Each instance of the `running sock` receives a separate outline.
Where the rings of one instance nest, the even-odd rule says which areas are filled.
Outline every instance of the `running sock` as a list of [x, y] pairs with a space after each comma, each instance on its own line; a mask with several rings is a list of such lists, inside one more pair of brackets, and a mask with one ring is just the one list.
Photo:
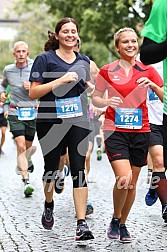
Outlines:
[[53, 199], [51, 203], [50, 201], [49, 203], [45, 201], [45, 207], [48, 208], [54, 208], [54, 202]]
[[155, 187], [156, 185], [156, 191], [158, 195], [162, 205], [163, 205], [167, 204], [167, 182], [165, 172], [153, 172], [152, 177], [152, 186]]
[[155, 179], [154, 177], [155, 177], [152, 172], [152, 176], [150, 185], [149, 192], [151, 197], [154, 197], [156, 191], [155, 186], [155, 184], [153, 183]]
[[81, 224], [85, 223], [85, 219], [81, 219], [77, 220], [77, 226]]
[[30, 179], [22, 179], [22, 181], [23, 181], [25, 185], [30, 183], [29, 180]]

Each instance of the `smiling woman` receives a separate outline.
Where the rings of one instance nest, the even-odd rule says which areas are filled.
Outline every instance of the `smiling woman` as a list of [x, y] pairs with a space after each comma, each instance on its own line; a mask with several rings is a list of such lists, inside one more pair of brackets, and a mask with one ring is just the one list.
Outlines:
[[[112, 239], [117, 239], [120, 237], [120, 242], [131, 242], [132, 239], [127, 229], [125, 224], [131, 208], [135, 199], [136, 189], [136, 185], [140, 171], [140, 168], [145, 165], [148, 151], [148, 141], [150, 129], [148, 118], [148, 112], [146, 104], [147, 92], [148, 85], [157, 93], [161, 94], [163, 82], [160, 76], [152, 66], [146, 66], [140, 62], [136, 61], [136, 56], [138, 52], [138, 40], [136, 32], [131, 28], [126, 27], [119, 30], [114, 37], [115, 47], [120, 55], [120, 59], [101, 68], [97, 77], [95, 89], [93, 96], [93, 104], [98, 107], [103, 107], [107, 106], [103, 128], [104, 132], [106, 152], [115, 176], [115, 183], [113, 191], [113, 198], [114, 210], [113, 217], [108, 228], [107, 233], [108, 237]], [[108, 94], [108, 99], [102, 97], [107, 90]]]
[[[89, 79], [90, 59], [85, 56], [72, 50], [77, 41], [79, 27], [73, 18], [62, 18], [57, 24], [55, 28], [55, 33], [49, 32], [49, 39], [45, 44], [45, 51], [35, 59], [30, 76], [31, 86], [29, 94], [32, 99], [35, 97], [40, 99], [37, 120], [37, 134], [42, 150], [45, 164], [43, 176], [45, 199], [44, 211], [42, 215], [42, 224], [45, 229], [52, 229], [54, 223], [53, 210], [54, 206], [53, 195], [54, 190], [60, 189], [62, 181], [58, 179], [58, 173], [60, 158], [64, 149], [68, 148], [71, 172], [73, 178], [73, 193], [75, 208], [77, 219], [76, 240], [88, 240], [94, 238], [85, 221], [87, 199], [88, 195], [88, 190], [84, 172], [86, 154], [88, 146], [89, 124], [87, 102], [86, 83]], [[34, 73], [38, 73], [38, 77], [34, 77]], [[81, 148], [78, 151], [78, 144]]]
[[[59, 33], [63, 33], [64, 32], [66, 36], [70, 34], [68, 33], [71, 32], [71, 35], [74, 35], [74, 37], [72, 37], [76, 39], [75, 41], [75, 43], [73, 38], [73, 41], [71, 42], [75, 44], [72, 45], [74, 46], [76, 44], [78, 36], [79, 29], [79, 25], [78, 24], [74, 19], [68, 17], [63, 19], [58, 22], [56, 27], [55, 28], [55, 32], [48, 31], [48, 36], [49, 38], [47, 42], [45, 43], [44, 47], [45, 51], [47, 51], [51, 49], [55, 50], [59, 48], [60, 47], [59, 44], [60, 42], [58, 38]], [[69, 31], [68, 32], [69, 27], [67, 26], [62, 28], [62, 26], [67, 24], [67, 21], [74, 25], [72, 27], [73, 29]], [[67, 31], [66, 29], [67, 27]]]

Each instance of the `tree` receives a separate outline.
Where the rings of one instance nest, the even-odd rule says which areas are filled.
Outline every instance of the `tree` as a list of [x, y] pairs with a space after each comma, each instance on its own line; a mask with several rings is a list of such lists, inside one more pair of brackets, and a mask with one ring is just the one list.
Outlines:
[[5, 65], [10, 64], [11, 62], [11, 57], [14, 61], [14, 57], [13, 59], [10, 51], [11, 45], [10, 46], [11, 42], [7, 41], [0, 41], [0, 78], [1, 80], [2, 73]]
[[[94, 0], [36, 0], [24, 0], [27, 4], [33, 1], [34, 2], [40, 3], [44, 2], [49, 8], [49, 12], [59, 17], [69, 16], [74, 18], [80, 25], [81, 29], [80, 34], [81, 39], [84, 45], [97, 43], [106, 47], [109, 52], [116, 57], [118, 57], [114, 49], [113, 42], [113, 35], [119, 28], [127, 26], [136, 29], [136, 27], [142, 26], [148, 17], [152, 4], [152, 0]], [[95, 55], [93, 51], [91, 57], [95, 59]]]
[[54, 27], [55, 21], [55, 16], [48, 12], [49, 7], [44, 4], [32, 3], [26, 4], [24, 0], [13, 0], [12, 6], [9, 6], [9, 13], [14, 11], [19, 17], [19, 22], [17, 26], [17, 34], [13, 41], [5, 41], [0, 43], [0, 50], [1, 54], [0, 63], [0, 75], [2, 75], [2, 71], [5, 65], [12, 63], [15, 59], [12, 57], [13, 45], [15, 41], [22, 40], [28, 43], [30, 51], [30, 58], [34, 58], [43, 51], [44, 44], [48, 38], [48, 33], [47, 35], [48, 30]]
[[140, 37], [140, 30], [143, 24], [148, 17], [152, 4], [152, 0], [81, 0], [13, 0], [15, 4], [15, 10], [20, 18], [20, 26], [18, 29], [18, 35], [16, 39], [25, 40], [30, 45], [31, 55], [33, 58], [43, 50], [43, 46], [47, 38], [47, 31], [50, 30], [54, 31], [55, 25], [60, 18], [67, 16], [73, 17], [80, 25], [80, 36], [82, 43], [81, 52], [87, 55], [95, 61], [99, 67], [118, 57], [118, 55], [114, 48], [113, 41], [113, 35], [119, 28], [127, 26], [136, 29]]
[[31, 57], [34, 58], [40, 53], [43, 51], [44, 45], [48, 38], [48, 34], [47, 33], [53, 26], [55, 22], [55, 19], [53, 14], [48, 13], [48, 11], [49, 7], [42, 3], [40, 5], [34, 2], [30, 3], [27, 5], [24, 0], [15, 0], [14, 3], [15, 3], [14, 8], [15, 12], [19, 15], [20, 24], [18, 27], [18, 33], [16, 37], [15, 36], [15, 41], [19, 40], [23, 40], [27, 42], [30, 48]]

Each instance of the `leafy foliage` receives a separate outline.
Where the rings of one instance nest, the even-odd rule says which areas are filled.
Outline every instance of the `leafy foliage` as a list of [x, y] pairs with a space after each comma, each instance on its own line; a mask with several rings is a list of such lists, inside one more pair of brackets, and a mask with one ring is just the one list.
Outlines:
[[[49, 12], [57, 17], [61, 17], [68, 16], [73, 17], [80, 25], [80, 36], [82, 41], [84, 45], [87, 43], [93, 44], [94, 43], [99, 43], [100, 46], [105, 48], [117, 58], [113, 45], [113, 35], [119, 28], [127, 26], [136, 29], [141, 27], [148, 17], [152, 4], [152, 0], [112, 0], [108, 1], [104, 0], [47, 0], [24, 0], [28, 4], [31, 2], [37, 2], [38, 4], [44, 2], [49, 8]], [[138, 34], [141, 31], [137, 30]], [[92, 51], [92, 58], [94, 53]], [[105, 59], [106, 61], [109, 59]]]
[[15, 12], [20, 16], [20, 24], [18, 36], [15, 40], [25, 40], [30, 45], [31, 55], [33, 58], [43, 50], [43, 46], [47, 38], [47, 31], [50, 30], [54, 31], [55, 25], [59, 19], [66, 16], [72, 17], [80, 24], [80, 36], [82, 43], [81, 52], [91, 57], [97, 64], [100, 67], [105, 64], [114, 59], [118, 56], [113, 45], [113, 35], [119, 28], [127, 26], [136, 29], [139, 35], [143, 24], [147, 20], [152, 4], [153, 0], [81, 0], [14, 0], [15, 4]]

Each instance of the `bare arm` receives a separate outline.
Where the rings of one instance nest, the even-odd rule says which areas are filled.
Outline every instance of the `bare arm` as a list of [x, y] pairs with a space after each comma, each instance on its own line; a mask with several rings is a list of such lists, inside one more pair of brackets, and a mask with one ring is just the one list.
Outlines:
[[162, 87], [160, 87], [153, 82], [147, 78], [146, 77], [142, 77], [136, 81], [138, 82], [136, 83], [139, 83], [139, 87], [143, 88], [145, 87], [149, 87], [154, 91], [161, 101], [162, 103], [163, 101], [164, 89], [163, 85]]
[[32, 82], [29, 91], [29, 96], [31, 100], [33, 100], [37, 98], [39, 98], [45, 95], [50, 92], [54, 89], [62, 85], [65, 85], [71, 82], [77, 81], [78, 80], [78, 76], [76, 72], [68, 72], [60, 78], [57, 79], [48, 83], [44, 84], [43, 84], [40, 82]]
[[160, 87], [156, 85], [153, 87], [150, 86], [152, 89], [154, 91], [161, 101], [162, 102], [163, 102], [164, 92], [164, 87]]
[[99, 108], [102, 108], [107, 106], [107, 107], [109, 106], [113, 108], [114, 108], [118, 107], [121, 102], [122, 104], [122, 101], [120, 97], [115, 97], [107, 98], [104, 96], [104, 92], [98, 91], [100, 90], [95, 89], [92, 95], [92, 99], [93, 105]]

